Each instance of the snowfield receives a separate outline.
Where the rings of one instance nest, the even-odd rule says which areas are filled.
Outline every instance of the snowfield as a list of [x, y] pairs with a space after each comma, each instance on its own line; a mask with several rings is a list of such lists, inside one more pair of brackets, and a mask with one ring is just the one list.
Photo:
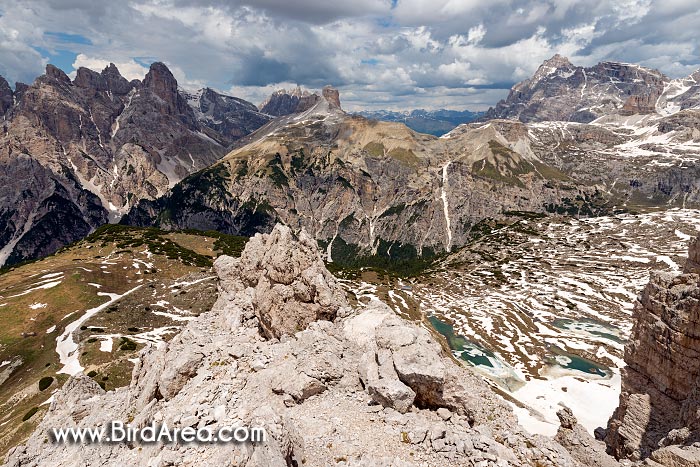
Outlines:
[[360, 280], [341, 281], [362, 303], [379, 296], [403, 316], [413, 311], [438, 326], [440, 332], [455, 336], [454, 354], [500, 386], [519, 402], [516, 412], [520, 421], [530, 432], [552, 435], [559, 425], [556, 412], [562, 404], [568, 406], [591, 433], [597, 426], [604, 426], [618, 402], [624, 345], [631, 331], [631, 314], [636, 297], [647, 282], [652, 271], [677, 272], [684, 264], [688, 242], [700, 230], [700, 211], [676, 209], [637, 215], [629, 214], [578, 220], [550, 218], [520, 221], [520, 230], [509, 228], [480, 239], [474, 246], [454, 254], [433, 272], [409, 283]]

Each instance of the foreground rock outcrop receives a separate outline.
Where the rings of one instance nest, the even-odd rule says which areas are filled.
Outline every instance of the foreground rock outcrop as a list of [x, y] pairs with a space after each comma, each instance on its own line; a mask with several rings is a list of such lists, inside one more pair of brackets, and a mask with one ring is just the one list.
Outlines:
[[625, 354], [626, 367], [623, 371], [620, 405], [610, 420], [605, 438], [610, 452], [618, 458], [643, 459], [669, 466], [700, 466], [700, 267], [700, 242], [697, 238], [690, 246], [689, 258], [682, 275], [654, 274], [641, 295], [633, 311], [634, 327]]
[[[106, 393], [87, 376], [72, 377], [55, 396], [47, 414], [26, 444], [10, 451], [6, 465], [152, 465], [314, 466], [319, 465], [408, 466], [412, 465], [469, 466], [564, 466], [603, 465], [577, 451], [575, 457], [551, 438], [528, 435], [518, 426], [510, 408], [481, 379], [453, 360], [426, 329], [400, 318], [378, 299], [357, 310], [350, 309], [338, 284], [326, 270], [314, 240], [303, 230], [296, 236], [289, 228], [277, 225], [269, 235], [257, 235], [248, 244], [240, 260], [223, 256], [216, 261], [220, 295], [212, 310], [191, 321], [178, 336], [163, 346], [145, 348], [134, 369], [130, 386]], [[128, 422], [134, 427], [166, 422], [170, 428], [244, 426], [265, 427], [266, 442], [239, 444], [118, 444], [54, 445], [46, 438], [48, 429], [62, 426], [99, 427], [113, 420]], [[600, 454], [600, 446], [571, 419], [562, 428], [562, 439], [572, 446], [582, 443]], [[609, 457], [606, 466], [618, 463]]]

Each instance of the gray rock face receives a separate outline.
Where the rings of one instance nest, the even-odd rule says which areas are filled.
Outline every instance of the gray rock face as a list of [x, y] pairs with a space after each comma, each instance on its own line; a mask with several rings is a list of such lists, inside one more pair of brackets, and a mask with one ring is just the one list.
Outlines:
[[[576, 467], [595, 464], [575, 460], [561, 445], [545, 437], [528, 435], [519, 428], [509, 407], [491, 391], [487, 384], [440, 350], [440, 346], [422, 327], [403, 321], [377, 299], [361, 309], [347, 310], [332, 320], [309, 321], [295, 333], [282, 333], [282, 339], [269, 339], [258, 317], [264, 315], [255, 300], [257, 284], [275, 275], [278, 284], [301, 282], [307, 270], [316, 266], [319, 258], [310, 254], [311, 239], [301, 234], [295, 237], [285, 227], [277, 226], [271, 235], [250, 240], [240, 260], [222, 256], [215, 264], [220, 278], [220, 296], [212, 310], [197, 317], [165, 346], [145, 348], [134, 370], [131, 386], [106, 393], [90, 379], [81, 375], [72, 378], [57, 392], [43, 421], [25, 445], [14, 448], [7, 456], [6, 465], [224, 465], [257, 466], [292, 465], [327, 466], [341, 463], [358, 466], [436, 465], [447, 466], [527, 466]], [[112, 420], [130, 421], [132, 427], [144, 427], [154, 421], [172, 428], [242, 426], [264, 427], [267, 437], [266, 442], [237, 444], [52, 444], [45, 443], [47, 428], [69, 424], [85, 427], [99, 426]], [[325, 282], [332, 296], [342, 295], [342, 290], [334, 281]], [[287, 259], [280, 259], [283, 243], [287, 250]], [[325, 278], [328, 271], [315, 271]]]
[[143, 89], [153, 94], [159, 98], [163, 106], [161, 112], [167, 114], [183, 114], [186, 116], [191, 113], [191, 109], [189, 109], [184, 98], [179, 94], [176, 80], [166, 65], [160, 62], [154, 62], [151, 66], [143, 81]]
[[270, 121], [272, 117], [261, 112], [251, 103], [239, 98], [223, 95], [209, 88], [205, 88], [193, 93], [180, 90], [192, 108], [198, 121], [232, 141], [236, 140], [251, 133]]
[[[156, 62], [142, 82], [125, 80], [112, 63], [100, 73], [84, 68], [79, 69], [73, 82], [59, 69], [51, 65], [47, 66], [46, 73], [29, 86], [18, 84], [14, 94], [4, 79], [0, 79], [0, 112], [3, 122], [0, 138], [0, 165], [8, 168], [0, 174], [0, 185], [10, 193], [0, 203], [0, 218], [6, 221], [0, 226], [0, 266], [53, 253], [58, 248], [82, 237], [109, 219], [116, 220], [141, 198], [152, 199], [164, 194], [172, 185], [191, 173], [209, 166], [224, 155], [229, 144], [267, 122], [270, 118], [259, 113], [252, 104], [209, 91], [205, 91], [207, 110], [194, 111], [177, 87], [177, 82], [165, 65]], [[33, 163], [22, 162], [28, 157]]]
[[100, 73], [94, 71], [83, 67], [79, 68], [76, 73], [76, 77], [73, 82], [75, 86], [96, 91], [108, 91], [119, 96], [124, 96], [128, 94], [133, 87], [129, 81], [123, 78], [114, 64], [111, 64]]
[[[297, 238], [287, 226], [277, 225], [269, 235], [257, 235], [250, 239], [249, 243], [241, 257], [234, 266], [236, 273], [222, 282], [222, 286], [229, 294], [246, 287], [252, 289], [251, 302], [263, 334], [269, 338], [279, 338], [285, 335], [292, 335], [308, 326], [311, 322], [319, 320], [334, 320], [340, 308], [348, 306], [345, 296], [336, 284], [334, 277], [326, 269], [317, 249], [315, 242], [303, 229]], [[221, 258], [227, 268], [231, 267], [230, 260]], [[290, 250], [290, 244], [294, 244], [298, 247]]]
[[0, 116], [2, 116], [4, 121], [4, 114], [12, 107], [13, 103], [13, 98], [14, 94], [8, 82], [0, 75]]
[[322, 90], [322, 97], [327, 101], [335, 108], [340, 109], [341, 107], [340, 99], [338, 90], [330, 86], [325, 86]]
[[[260, 105], [260, 111], [266, 114], [279, 117], [303, 112], [314, 106], [322, 98], [318, 95], [298, 87], [290, 91], [283, 89], [276, 91]], [[338, 107], [340, 106], [338, 101]]]
[[696, 106], [700, 95], [700, 85], [690, 77], [673, 81], [658, 71], [631, 64], [612, 62], [603, 62], [588, 68], [573, 65], [568, 59], [557, 54], [542, 64], [532, 78], [516, 84], [505, 100], [501, 101], [487, 112], [485, 119], [502, 118], [515, 119], [525, 122], [550, 121], [554, 120], [587, 123], [601, 116], [616, 113], [626, 115], [670, 112]]
[[595, 465], [601, 467], [615, 467], [620, 465], [617, 461], [606, 453], [606, 447], [604, 443], [593, 438], [582, 425], [580, 425], [570, 409], [564, 408], [556, 413], [560, 420], [560, 427], [554, 439], [567, 449], [575, 459], [584, 464]]
[[700, 461], [700, 450], [693, 443], [700, 441], [700, 280], [697, 267], [699, 244], [697, 240], [691, 244], [686, 270], [682, 275], [654, 274], [634, 307], [632, 337], [626, 348], [625, 359], [627, 366], [623, 371], [622, 388], [619, 405], [609, 422], [605, 440], [611, 453], [617, 457], [635, 460], [649, 458], [664, 465], [697, 465]]
[[700, 273], [700, 237], [696, 237], [691, 243], [689, 247], [688, 258], [684, 267], [684, 273]]

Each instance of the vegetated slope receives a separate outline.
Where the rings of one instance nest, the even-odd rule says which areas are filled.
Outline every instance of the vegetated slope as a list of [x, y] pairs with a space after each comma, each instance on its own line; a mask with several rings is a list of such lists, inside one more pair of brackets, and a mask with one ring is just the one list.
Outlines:
[[[128, 384], [134, 360], [143, 345], [169, 339], [187, 322], [210, 307], [217, 297], [210, 265], [217, 254], [239, 255], [247, 239], [213, 232], [168, 232], [107, 224], [86, 238], [42, 260], [2, 270], [0, 279], [0, 368], [0, 455], [28, 435], [45, 411], [52, 394], [68, 377], [81, 369], [103, 387], [110, 389]], [[28, 416], [36, 407], [39, 414]]]

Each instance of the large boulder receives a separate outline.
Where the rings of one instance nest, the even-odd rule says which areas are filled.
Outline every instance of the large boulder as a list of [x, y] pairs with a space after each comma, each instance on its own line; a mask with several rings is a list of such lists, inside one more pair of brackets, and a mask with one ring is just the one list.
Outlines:
[[579, 424], [572, 411], [568, 408], [564, 407], [556, 413], [560, 421], [560, 427], [556, 435], [555, 439], [571, 453], [572, 457], [583, 463], [591, 463], [599, 467], [618, 467], [621, 465], [615, 459], [607, 454], [605, 444], [593, 438], [583, 426]]
[[215, 266], [222, 276], [221, 287], [225, 293], [237, 293], [247, 289], [251, 300], [250, 304], [264, 335], [268, 338], [279, 338], [285, 335], [292, 335], [306, 328], [311, 322], [319, 320], [334, 320], [340, 309], [349, 307], [345, 295], [330, 272], [326, 269], [314, 239], [303, 230], [296, 236], [288, 226], [277, 224], [270, 234], [256, 234], [248, 243], [240, 259], [236, 260], [223, 256], [217, 259]]

